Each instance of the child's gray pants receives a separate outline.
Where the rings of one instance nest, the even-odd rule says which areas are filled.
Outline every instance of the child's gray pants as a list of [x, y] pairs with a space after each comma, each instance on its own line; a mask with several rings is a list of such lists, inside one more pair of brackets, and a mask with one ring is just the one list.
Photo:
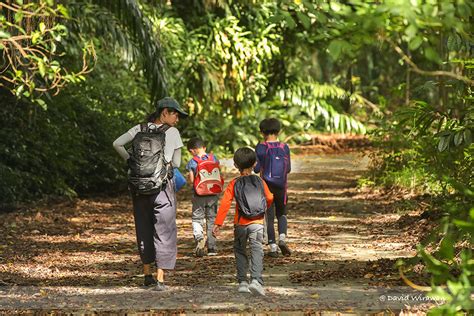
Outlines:
[[[238, 282], [247, 281], [247, 271], [250, 270], [251, 280], [256, 279], [261, 284], [263, 284], [262, 274], [263, 268], [263, 259], [264, 255], [263, 248], [263, 236], [264, 226], [261, 224], [252, 224], [248, 225], [234, 225], [234, 252], [236, 260], [237, 276]], [[247, 242], [250, 247], [250, 259], [247, 255]]]
[[192, 201], [192, 220], [193, 234], [196, 241], [204, 238], [204, 227], [207, 226], [207, 245], [208, 249], [216, 249], [216, 238], [212, 234], [212, 230], [216, 216], [217, 212], [218, 196], [202, 196], [194, 195]]

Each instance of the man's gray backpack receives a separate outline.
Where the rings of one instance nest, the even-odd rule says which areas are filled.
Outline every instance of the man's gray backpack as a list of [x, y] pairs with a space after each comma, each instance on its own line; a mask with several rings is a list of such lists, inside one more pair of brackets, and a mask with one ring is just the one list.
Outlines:
[[154, 194], [160, 192], [172, 174], [171, 165], [165, 161], [164, 151], [166, 131], [170, 127], [167, 125], [158, 126], [154, 124], [142, 123], [140, 126], [141, 130], [136, 135], [132, 141], [131, 146], [128, 150], [130, 157], [128, 160], [128, 166], [130, 170], [129, 177], [129, 185], [132, 192], [136, 194]]

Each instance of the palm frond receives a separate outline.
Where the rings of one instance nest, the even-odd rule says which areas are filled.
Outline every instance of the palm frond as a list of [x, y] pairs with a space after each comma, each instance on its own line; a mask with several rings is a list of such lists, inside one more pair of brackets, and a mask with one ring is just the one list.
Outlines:
[[[140, 51], [119, 21], [110, 11], [104, 8], [98, 7], [92, 4], [83, 2], [79, 3], [70, 4], [68, 9], [71, 15], [76, 17], [80, 16], [80, 19], [72, 19], [68, 21], [68, 27], [72, 36], [71, 41], [75, 41], [79, 42], [81, 37], [90, 36], [95, 36], [101, 38], [107, 48], [111, 48], [120, 52], [123, 60], [128, 63], [132, 63], [140, 60], [141, 56]], [[70, 47], [75, 47], [72, 42]]]
[[334, 85], [322, 84], [310, 82], [298, 82], [285, 89], [280, 90], [277, 94], [280, 101], [298, 107], [316, 124], [318, 121], [323, 123], [325, 128], [329, 132], [340, 132], [344, 133], [349, 132], [361, 133], [364, 134], [366, 130], [363, 124], [348, 114], [338, 112], [329, 102], [328, 99], [345, 99], [350, 97], [350, 93], [341, 88]]
[[94, 2], [107, 8], [119, 18], [129, 31], [140, 49], [143, 56], [143, 61], [145, 74], [150, 84], [152, 99], [160, 98], [164, 96], [168, 95], [168, 91], [166, 77], [166, 63], [159, 39], [154, 35], [152, 25], [148, 18], [144, 15], [136, 0], [91, 0]]
[[[126, 53], [126, 58], [131, 60], [140, 61], [143, 65], [144, 74], [149, 84], [152, 99], [156, 99], [168, 95], [168, 90], [166, 77], [167, 67], [162, 48], [158, 38], [154, 33], [152, 24], [143, 12], [137, 0], [76, 0], [74, 4], [92, 4], [98, 8], [110, 12], [115, 18], [111, 19], [109, 14], [98, 15], [96, 19], [86, 19], [92, 24], [96, 24], [89, 29], [94, 29], [98, 36], [107, 34], [107, 36], [116, 41]], [[74, 2], [70, 1], [67, 6], [73, 6]], [[76, 13], [86, 15], [85, 11]]]

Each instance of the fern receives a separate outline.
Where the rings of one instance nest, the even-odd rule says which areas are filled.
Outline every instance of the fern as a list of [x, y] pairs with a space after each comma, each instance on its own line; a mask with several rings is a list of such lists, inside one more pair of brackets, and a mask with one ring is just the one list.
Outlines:
[[[168, 86], [166, 78], [167, 67], [162, 48], [159, 40], [155, 35], [152, 24], [141, 8], [138, 0], [75, 0], [67, 3], [68, 7], [77, 14], [72, 16], [81, 16], [76, 21], [76, 27], [82, 28], [94, 33], [99, 37], [110, 39], [118, 44], [123, 50], [125, 58], [129, 61], [133, 60], [142, 63], [144, 72], [149, 85], [152, 99], [156, 99], [168, 95]], [[93, 5], [96, 9], [92, 12], [93, 18], [87, 16], [82, 9], [87, 5]]]
[[346, 99], [351, 97], [351, 94], [341, 88], [334, 85], [314, 83], [312, 82], [298, 82], [289, 86], [289, 88], [280, 90], [277, 94], [280, 102], [287, 105], [299, 107], [313, 122], [313, 126], [322, 121], [327, 132], [337, 132], [346, 133], [351, 132], [364, 134], [366, 130], [365, 126], [360, 122], [348, 114], [338, 112], [329, 102], [328, 99]]

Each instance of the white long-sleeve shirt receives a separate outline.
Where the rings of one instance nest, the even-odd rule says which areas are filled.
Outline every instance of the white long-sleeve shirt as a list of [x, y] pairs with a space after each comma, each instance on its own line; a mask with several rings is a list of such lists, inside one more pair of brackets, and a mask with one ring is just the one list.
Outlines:
[[[165, 134], [165, 146], [164, 150], [165, 160], [171, 163], [173, 167], [179, 167], [181, 163], [181, 147], [183, 147], [183, 143], [178, 130], [174, 127], [170, 127]], [[129, 156], [128, 152], [125, 148], [125, 145], [129, 143], [133, 140], [137, 133], [141, 131], [140, 123], [120, 136], [113, 142], [113, 146], [115, 149], [124, 160], [128, 160]], [[154, 123], [148, 123], [149, 126]]]

